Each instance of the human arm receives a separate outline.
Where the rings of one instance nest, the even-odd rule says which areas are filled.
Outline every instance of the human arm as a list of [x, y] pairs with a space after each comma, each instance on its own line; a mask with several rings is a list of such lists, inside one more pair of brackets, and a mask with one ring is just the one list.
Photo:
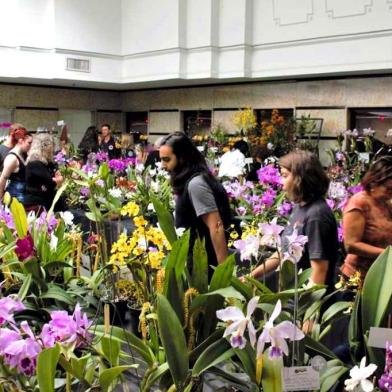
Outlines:
[[362, 240], [365, 231], [366, 219], [364, 213], [358, 209], [354, 209], [344, 213], [343, 220], [344, 243], [347, 253], [354, 254], [359, 256], [371, 258], [375, 258], [384, 251], [384, 249], [364, 242]]
[[274, 252], [273, 254], [260, 265], [253, 270], [251, 271], [250, 276], [253, 278], [257, 279], [275, 270], [280, 264], [280, 259], [279, 254], [278, 252]]
[[227, 242], [226, 244], [225, 232], [222, 220], [218, 211], [214, 211], [200, 216], [208, 229], [212, 244], [219, 264], [224, 262], [228, 255]]
[[19, 163], [15, 155], [10, 154], [5, 158], [2, 173], [1, 171], [0, 182], [0, 198], [2, 198], [4, 194], [5, 189], [7, 180], [11, 175], [18, 167]]

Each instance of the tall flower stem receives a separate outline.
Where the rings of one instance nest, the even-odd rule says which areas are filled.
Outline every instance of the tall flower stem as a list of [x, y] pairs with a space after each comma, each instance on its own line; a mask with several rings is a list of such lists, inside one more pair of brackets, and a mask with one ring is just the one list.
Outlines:
[[[298, 308], [298, 268], [297, 263], [294, 263], [295, 270], [294, 273], [294, 301], [293, 320], [293, 324], [296, 325]], [[296, 349], [298, 348], [298, 344], [296, 344], [295, 333], [296, 333], [296, 329], [294, 329], [294, 338], [292, 341], [292, 366], [296, 365], [295, 364], [295, 360], [297, 355]]]

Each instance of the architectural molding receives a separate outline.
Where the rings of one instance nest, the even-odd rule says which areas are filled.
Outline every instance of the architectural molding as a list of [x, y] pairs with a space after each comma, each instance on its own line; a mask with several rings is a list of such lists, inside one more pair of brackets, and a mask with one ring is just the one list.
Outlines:
[[[333, 19], [344, 18], [356, 16], [362, 16], [367, 14], [371, 12], [374, 4], [374, 0], [325, 0], [325, 9], [329, 17]], [[350, 8], [349, 12], [346, 11]], [[347, 5], [349, 2], [349, 7]]]
[[292, 0], [272, 0], [273, 16], [275, 23], [279, 26], [286, 26], [293, 25], [302, 24], [310, 22], [313, 18], [314, 13], [314, 9], [313, 0], [304, 0], [300, 2], [296, 2], [294, 7], [292, 6], [293, 4]]

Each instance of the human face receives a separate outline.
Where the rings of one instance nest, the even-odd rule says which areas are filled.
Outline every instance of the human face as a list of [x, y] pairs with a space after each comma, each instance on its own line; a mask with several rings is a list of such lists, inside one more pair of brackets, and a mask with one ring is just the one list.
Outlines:
[[287, 169], [283, 167], [281, 167], [282, 189], [286, 192], [286, 193], [289, 198], [290, 191], [293, 181], [293, 176], [291, 172]]
[[169, 172], [173, 171], [177, 164], [177, 158], [173, 151], [171, 147], [167, 145], [164, 145], [159, 148], [159, 152], [161, 161], [161, 167], [165, 170]]
[[32, 137], [30, 136], [26, 136], [25, 139], [21, 140], [21, 144], [20, 145], [22, 152], [27, 153], [30, 149], [32, 142]]
[[377, 185], [371, 188], [371, 196], [375, 199], [382, 201], [384, 201], [392, 199], [392, 179], [388, 179], [382, 184]]
[[108, 127], [105, 126], [101, 128], [101, 132], [102, 138], [105, 138], [109, 136], [110, 135], [110, 131]]

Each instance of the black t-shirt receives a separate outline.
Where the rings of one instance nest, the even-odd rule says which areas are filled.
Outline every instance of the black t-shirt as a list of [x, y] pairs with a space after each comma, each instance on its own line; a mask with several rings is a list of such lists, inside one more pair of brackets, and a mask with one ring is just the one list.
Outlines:
[[109, 140], [106, 143], [103, 139], [99, 146], [99, 150], [103, 152], [107, 152], [108, 154], [109, 159], [113, 159], [118, 158], [121, 156], [121, 150], [116, 147], [115, 139], [111, 136]]
[[45, 207], [48, 211], [52, 203], [56, 192], [56, 184], [53, 180], [54, 172], [54, 166], [50, 164], [46, 164], [40, 161], [30, 161], [26, 167], [26, 185], [25, 206], [38, 205]]
[[335, 267], [339, 246], [337, 232], [337, 226], [335, 218], [331, 210], [324, 199], [318, 199], [303, 206], [297, 205], [294, 209], [290, 217], [289, 222], [282, 234], [282, 251], [286, 253], [288, 246], [288, 241], [287, 236], [292, 234], [293, 230], [297, 228], [297, 234], [308, 236], [308, 241], [306, 245], [301, 259], [298, 264], [298, 268], [306, 269], [311, 267], [310, 260], [329, 260], [329, 265], [326, 284], [329, 286], [329, 291], [333, 290], [335, 279]]

